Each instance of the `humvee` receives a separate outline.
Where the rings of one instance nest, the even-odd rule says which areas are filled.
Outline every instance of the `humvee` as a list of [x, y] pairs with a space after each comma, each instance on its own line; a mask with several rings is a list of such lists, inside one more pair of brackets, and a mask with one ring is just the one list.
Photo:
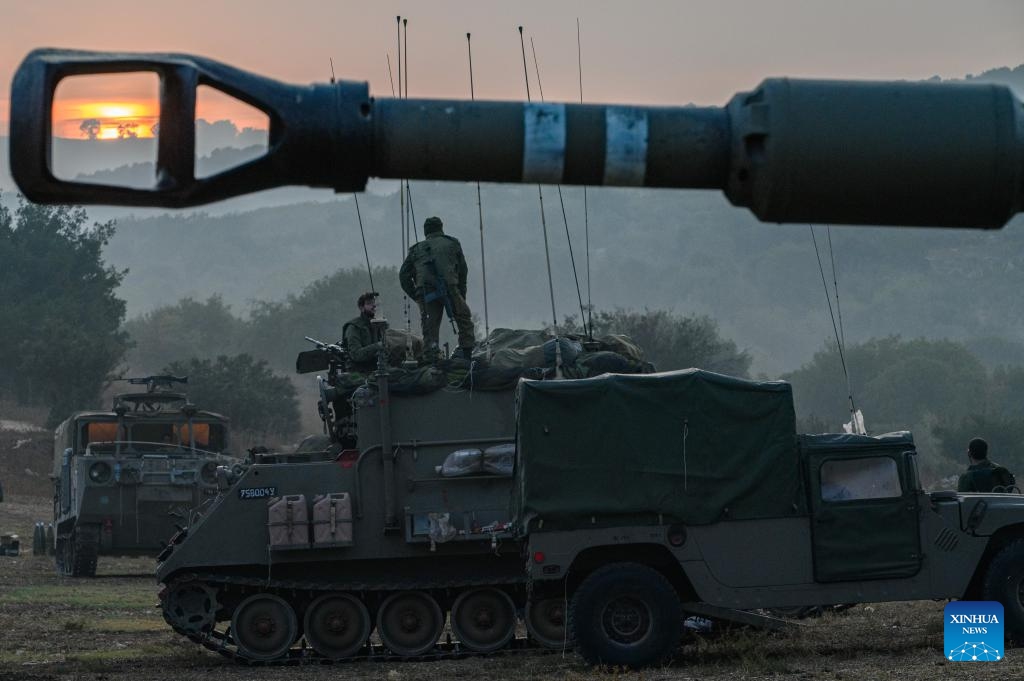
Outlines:
[[1017, 494], [966, 494], [922, 489], [913, 438], [907, 431], [875, 436], [848, 434], [795, 435], [791, 388], [785, 382], [754, 382], [693, 370], [650, 376], [608, 376], [565, 383], [529, 381], [520, 385], [515, 492], [517, 535], [524, 539], [533, 598], [558, 598], [567, 605], [569, 636], [589, 662], [643, 667], [663, 660], [678, 644], [684, 613], [744, 621], [739, 611], [819, 605], [952, 598], [999, 601], [1004, 605], [1008, 635], [1024, 642], [1024, 496]]
[[186, 379], [166, 376], [129, 379], [130, 384], [145, 386], [145, 390], [117, 395], [110, 411], [84, 411], [73, 414], [56, 428], [52, 476], [54, 484], [54, 548], [57, 571], [69, 576], [94, 576], [99, 555], [156, 555], [178, 525], [188, 524], [190, 513], [217, 493], [217, 466], [234, 464], [238, 460], [227, 455], [229, 419], [216, 413], [200, 410], [182, 393], [168, 389], [175, 383], [184, 383]]

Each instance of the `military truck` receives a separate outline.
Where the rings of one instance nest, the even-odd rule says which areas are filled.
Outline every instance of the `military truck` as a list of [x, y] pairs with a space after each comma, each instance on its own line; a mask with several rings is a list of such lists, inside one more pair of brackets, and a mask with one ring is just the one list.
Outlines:
[[94, 577], [99, 555], [156, 555], [176, 528], [190, 523], [190, 514], [217, 494], [216, 468], [238, 462], [228, 454], [229, 420], [222, 415], [202, 410], [188, 401], [187, 394], [170, 389], [173, 385], [186, 382], [186, 378], [166, 376], [127, 379], [131, 385], [143, 386], [142, 390], [116, 395], [111, 410], [77, 412], [56, 427], [52, 476], [54, 484], [54, 548], [57, 571], [64, 575]]
[[558, 597], [568, 605], [569, 636], [588, 662], [638, 667], [658, 663], [676, 649], [684, 613], [743, 620], [735, 611], [861, 602], [955, 598], [999, 601], [1004, 605], [1008, 635], [1024, 642], [1024, 496], [1016, 494], [962, 494], [921, 489], [913, 437], [905, 432], [876, 436], [845, 434], [795, 435], [791, 387], [783, 382], [753, 382], [691, 370], [651, 376], [608, 376], [571, 382], [524, 382], [520, 385], [514, 504], [517, 536], [525, 542], [531, 591], [537, 598]]

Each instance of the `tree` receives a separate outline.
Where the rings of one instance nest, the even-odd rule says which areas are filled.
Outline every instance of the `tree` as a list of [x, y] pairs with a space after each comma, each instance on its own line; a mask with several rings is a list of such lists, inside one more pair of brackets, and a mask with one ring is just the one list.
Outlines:
[[232, 356], [220, 355], [214, 360], [194, 358], [186, 361], [174, 361], [163, 369], [163, 373], [189, 376], [189, 398], [201, 408], [225, 414], [231, 419], [233, 428], [246, 431], [258, 440], [271, 436], [287, 438], [299, 431], [300, 419], [296, 391], [289, 378], [274, 374], [265, 360], [257, 360], [245, 353]]
[[80, 126], [80, 130], [88, 139], [93, 140], [97, 139], [101, 130], [101, 120], [94, 118], [84, 119]]
[[114, 222], [86, 226], [87, 216], [83, 208], [36, 205], [20, 200], [13, 213], [0, 205], [0, 338], [0, 391], [22, 404], [50, 406], [50, 422], [57, 423], [73, 411], [97, 406], [102, 388], [130, 345], [127, 335], [120, 328], [125, 315], [125, 303], [114, 295], [126, 272], [105, 265], [101, 252], [114, 232]]
[[[944, 421], [957, 420], [980, 409], [987, 391], [988, 376], [982, 364], [962, 344], [948, 340], [902, 339], [897, 335], [847, 346], [845, 356], [856, 406], [863, 410], [870, 432], [881, 432], [910, 428], [924, 423], [928, 415]], [[835, 428], [849, 420], [848, 391], [837, 346], [831, 342], [799, 369], [782, 377], [792, 383], [798, 417], [805, 419], [814, 416]]]
[[169, 361], [182, 360], [192, 357], [208, 358], [240, 352], [246, 344], [245, 322], [233, 315], [229, 306], [225, 304], [219, 295], [214, 295], [203, 301], [187, 298], [181, 299], [177, 304], [161, 307], [128, 321], [124, 327], [135, 343], [128, 355], [127, 363], [133, 375], [153, 373]]
[[[752, 359], [747, 352], [739, 350], [733, 341], [721, 337], [716, 322], [708, 316], [698, 315], [684, 317], [665, 310], [650, 310], [636, 311], [619, 308], [613, 311], [598, 311], [593, 316], [593, 333], [595, 337], [610, 334], [626, 334], [643, 349], [646, 359], [663, 371], [695, 367], [738, 377], [747, 377]], [[574, 316], [566, 317], [565, 328], [575, 331], [582, 331]]]
[[[356, 304], [358, 296], [369, 289], [368, 278], [365, 268], [339, 269], [333, 274], [310, 283], [297, 295], [288, 295], [284, 301], [276, 302], [255, 301], [248, 326], [247, 345], [257, 356], [266, 357], [275, 368], [293, 367], [297, 353], [312, 347], [303, 337], [308, 335], [331, 343], [341, 338], [342, 324], [359, 313]], [[405, 328], [406, 319], [402, 307], [402, 293], [398, 285], [397, 269], [393, 267], [374, 268], [374, 280], [381, 295], [377, 314], [378, 318], [386, 318], [393, 328]], [[419, 314], [414, 303], [410, 307], [411, 325], [415, 333], [419, 333]]]

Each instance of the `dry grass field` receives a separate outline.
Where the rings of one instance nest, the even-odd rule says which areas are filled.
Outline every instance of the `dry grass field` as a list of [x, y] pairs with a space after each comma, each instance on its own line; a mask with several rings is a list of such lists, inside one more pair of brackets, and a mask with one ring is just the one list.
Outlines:
[[367, 662], [289, 667], [245, 667], [232, 662], [178, 637], [165, 625], [158, 609], [152, 559], [101, 559], [96, 579], [61, 578], [55, 573], [52, 558], [31, 556], [32, 523], [51, 517], [44, 446], [49, 437], [18, 447], [17, 456], [0, 448], [0, 476], [8, 495], [0, 507], [0, 532], [20, 534], [24, 551], [20, 557], [0, 557], [0, 681], [88, 680], [101, 681], [184, 681], [213, 678], [229, 680], [382, 679], [389, 681], [438, 681], [442, 679], [694, 679], [757, 679], [934, 681], [938, 679], [1024, 679], [1024, 648], [1010, 651], [1001, 663], [947, 663], [942, 656], [942, 603], [901, 603], [858, 606], [844, 612], [804, 621], [783, 632], [737, 630], [684, 640], [674, 660], [666, 667], [638, 672], [591, 669], [575, 654], [528, 652], [432, 662]]

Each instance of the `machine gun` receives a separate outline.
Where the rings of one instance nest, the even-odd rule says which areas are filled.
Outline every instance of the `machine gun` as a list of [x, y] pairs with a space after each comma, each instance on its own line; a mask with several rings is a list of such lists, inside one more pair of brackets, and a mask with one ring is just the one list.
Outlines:
[[318, 402], [318, 412], [323, 424], [324, 433], [333, 439], [340, 438], [336, 428], [345, 414], [339, 413], [345, 410], [337, 404], [339, 399], [338, 376], [348, 370], [349, 356], [347, 351], [342, 345], [327, 343], [308, 336], [303, 337], [315, 346], [314, 350], [300, 352], [296, 360], [296, 372], [300, 374], [326, 370], [325, 375], [317, 375], [317, 381], [320, 398]]
[[[44, 49], [30, 52], [13, 77], [10, 113], [11, 172], [23, 194], [33, 202], [178, 207], [193, 206], [278, 186], [305, 185], [344, 192], [364, 190], [368, 177], [445, 180], [722, 189], [733, 204], [748, 207], [761, 221], [999, 228], [1024, 208], [1024, 105], [1006, 85], [769, 79], [750, 92], [736, 94], [725, 107], [642, 107], [546, 103], [372, 98], [367, 83], [341, 80], [330, 84], [288, 85], [204, 58], [180, 54], [133, 54]], [[51, 166], [54, 90], [68, 76], [149, 71], [159, 76], [161, 94], [155, 188], [147, 190], [58, 180]], [[210, 177], [195, 178], [195, 110], [198, 85], [219, 89], [265, 112], [271, 121], [266, 155]]]
[[125, 379], [130, 385], [145, 385], [148, 393], [156, 392], [159, 389], [173, 389], [175, 384], [188, 384], [188, 377], [179, 377], [171, 375], [153, 375], [146, 377], [138, 377]]

